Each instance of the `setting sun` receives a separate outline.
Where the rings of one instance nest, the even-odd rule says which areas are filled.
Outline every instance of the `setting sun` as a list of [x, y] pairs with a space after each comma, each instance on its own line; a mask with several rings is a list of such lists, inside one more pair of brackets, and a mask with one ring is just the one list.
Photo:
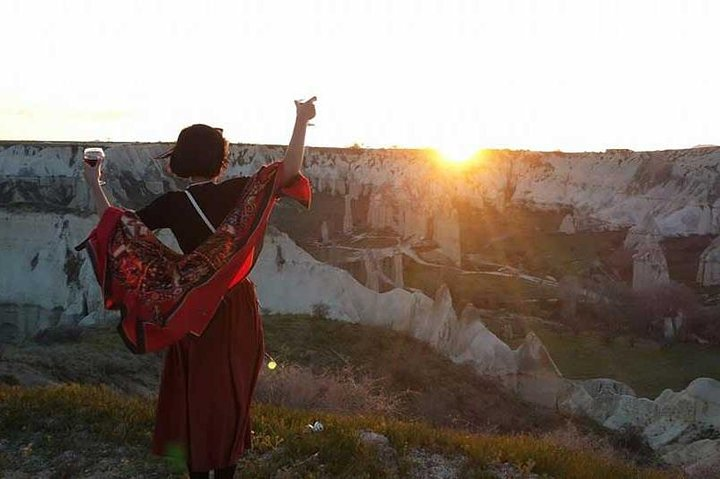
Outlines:
[[460, 143], [455, 143], [457, 144], [439, 147], [435, 149], [441, 161], [448, 163], [459, 164], [465, 163], [477, 156], [481, 149], [477, 146], [471, 146]]

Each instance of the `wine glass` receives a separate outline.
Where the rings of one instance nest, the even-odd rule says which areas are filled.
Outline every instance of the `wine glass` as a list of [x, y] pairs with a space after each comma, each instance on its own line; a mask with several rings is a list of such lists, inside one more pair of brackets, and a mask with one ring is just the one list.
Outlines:
[[[83, 150], [83, 161], [91, 167], [102, 167], [97, 165], [105, 161], [105, 154], [103, 149], [98, 147], [90, 147]], [[102, 169], [98, 180], [98, 185], [104, 185], [107, 183], [104, 179]]]

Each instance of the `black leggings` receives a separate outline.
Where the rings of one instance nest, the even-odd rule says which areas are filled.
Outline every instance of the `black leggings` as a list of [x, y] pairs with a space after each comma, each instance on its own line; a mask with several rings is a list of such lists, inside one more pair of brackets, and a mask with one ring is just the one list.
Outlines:
[[[214, 469], [214, 479], [232, 479], [234, 476], [236, 468], [236, 464], [225, 468], [219, 469]], [[190, 479], [209, 479], [209, 471], [205, 472], [189, 472]]]

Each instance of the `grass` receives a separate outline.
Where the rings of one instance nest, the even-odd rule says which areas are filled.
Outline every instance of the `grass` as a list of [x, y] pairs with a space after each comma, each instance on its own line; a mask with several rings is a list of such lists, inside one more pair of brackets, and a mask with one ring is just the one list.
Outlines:
[[[557, 424], [559, 420], [555, 415], [527, 405], [489, 380], [478, 377], [470, 366], [455, 364], [425, 344], [398, 332], [380, 328], [297, 315], [269, 315], [264, 319], [266, 348], [281, 366], [274, 372], [264, 370], [267, 398], [287, 398], [293, 395], [314, 407], [324, 408], [321, 404], [336, 402], [344, 396], [347, 407], [355, 403], [350, 400], [357, 388], [373, 389], [362, 407], [391, 403], [397, 417], [423, 420], [437, 426], [460, 427], [476, 431], [509, 433], [543, 431]], [[106, 384], [124, 393], [152, 396], [156, 391], [161, 368], [161, 359], [156, 355], [133, 355], [127, 351], [114, 330], [103, 328], [88, 328], [77, 342], [41, 346], [30, 342], [26, 345], [7, 347], [4, 354], [5, 370], [9, 376], [1, 382], [23, 384], [22, 371], [28, 368], [54, 381], [88, 384]], [[298, 404], [284, 399], [277, 399], [282, 404]], [[325, 395], [315, 395], [313, 389], [324, 390]], [[332, 379], [353, 376], [339, 383]], [[288, 375], [293, 366], [302, 367]], [[19, 378], [10, 377], [16, 369]]]
[[[22, 366], [17, 373], [20, 377], [24, 368], [29, 368], [41, 376], [57, 382], [71, 382], [91, 384], [110, 384], [125, 393], [150, 395], [155, 392], [160, 371], [161, 362], [159, 354], [134, 355], [127, 350], [114, 328], [102, 327], [77, 328], [83, 331], [74, 341], [51, 341], [57, 334], [46, 334], [44, 344], [40, 344], [28, 338], [22, 345], [5, 345], [2, 358], [6, 365]], [[10, 369], [8, 374], [12, 375], [14, 371]]]
[[566, 274], [579, 274], [594, 268], [596, 264], [621, 246], [624, 236], [624, 232], [584, 232], [571, 235], [558, 234], [557, 231], [565, 213], [557, 211], [539, 211], [521, 207], [516, 207], [503, 211], [496, 211], [490, 208], [479, 209], [463, 204], [461, 232], [462, 248], [464, 253], [479, 253], [488, 261], [520, 267], [529, 272], [541, 275], [549, 274], [559, 278]]
[[[589, 451], [577, 451], [561, 447], [552, 442], [524, 435], [505, 436], [479, 435], [430, 427], [426, 424], [391, 420], [382, 417], [348, 416], [299, 410], [259, 404], [254, 409], [254, 452], [243, 461], [240, 476], [247, 479], [273, 477], [279, 470], [285, 473], [282, 477], [351, 478], [374, 478], [391, 477], [394, 471], [372, 448], [359, 442], [358, 431], [369, 430], [386, 435], [399, 458], [399, 471], [408, 473], [406, 459], [411, 450], [420, 448], [450, 455], [461, 455], [466, 459], [461, 477], [483, 477], [486, 466], [491, 463], [508, 462], [523, 470], [560, 478], [665, 478], [674, 477], [665, 472], [641, 468], [598, 456]], [[154, 402], [120, 395], [105, 387], [71, 384], [45, 388], [0, 387], [0, 435], [22, 446], [22, 456], [47, 455], [76, 445], [78, 432], [83, 432], [89, 444], [122, 444], [134, 452], [134, 471], [146, 470], [146, 477], [173, 477], [172, 464], [163, 465], [149, 456], [136, 452], [149, 447], [149, 434], [153, 420]], [[27, 448], [33, 430], [54, 438], [46, 445], [37, 439]], [[320, 433], [311, 433], [306, 424], [315, 420], [323, 422], [325, 429]], [[4, 468], [18, 467], [13, 458], [4, 457]], [[122, 477], [113, 473], [105, 477]], [[55, 448], [50, 443], [62, 445]]]
[[618, 237], [623, 237], [615, 233], [588, 233], [571, 235], [565, 235], [554, 233], [536, 233], [528, 236], [513, 236], [501, 241], [495, 242], [478, 251], [490, 260], [500, 263], [516, 265], [538, 274], [549, 274], [559, 277], [565, 274], [581, 274], [589, 269], [603, 257], [607, 256], [611, 244], [618, 243]]
[[[455, 364], [429, 347], [403, 334], [385, 329], [297, 315], [270, 315], [265, 318], [266, 347], [281, 366], [298, 365], [309, 369], [320, 378], [329, 370], [340, 376], [346, 375], [350, 365], [356, 384], [373, 384], [390, 398], [399, 398], [396, 416], [411, 419], [421, 419], [437, 426], [460, 427], [477, 431], [507, 433], [546, 430], [556, 424], [557, 418], [526, 405], [491, 382], [477, 377], [471, 367]], [[631, 385], [639, 395], [654, 398], [667, 387], [678, 391], [698, 377], [720, 378], [720, 348], [681, 343], [665, 347], [646, 341], [637, 341], [633, 348], [624, 337], [609, 343], [599, 335], [590, 333], [573, 334], [554, 328], [543, 322], [525, 318], [522, 325], [512, 327], [521, 335], [524, 328], [536, 331], [565, 376], [579, 379], [605, 377], [616, 379]], [[113, 329], [87, 328], [79, 342], [46, 346], [6, 347], [5, 359], [11, 363], [24, 364], [44, 373], [56, 381], [95, 384], [106, 383], [125, 393], [151, 394], [156, 391], [161, 358], [150, 355], [135, 356], [126, 350]], [[489, 318], [487, 326], [498, 331], [498, 323]], [[13, 383], [11, 368], [6, 379], [0, 378], [0, 382]], [[348, 382], [346, 390], [351, 391], [353, 384]]]
[[[369, 428], [396, 437], [395, 429], [377, 429], [387, 424], [418, 425], [419, 430], [443, 429], [442, 437], [454, 434], [496, 438], [498, 445], [508, 437], [520, 444], [564, 428], [565, 421], [556, 414], [530, 406], [486, 379], [477, 377], [471, 367], [452, 363], [428, 346], [400, 333], [380, 328], [297, 315], [270, 315], [265, 318], [266, 348], [280, 365], [275, 371], [263, 370], [256, 399], [268, 403], [258, 406], [258, 413], [294, 418], [306, 425], [313, 419], [348, 421], [358, 428]], [[126, 351], [113, 329], [89, 328], [78, 342], [7, 349], [4, 360], [32, 366], [57, 381], [86, 383], [66, 390], [60, 398], [51, 388], [23, 391], [6, 387], [0, 398], [0, 469], [4, 452], [34, 444], [37, 468], [46, 467], [67, 450], [88, 450], [100, 457], [110, 458], [107, 469], [125, 471], [115, 477], [130, 477], [141, 469], [143, 477], [165, 477], [167, 465], [146, 459], [146, 444], [152, 427], [154, 399], [151, 395], [157, 388], [159, 356], [135, 356]], [[526, 325], [538, 332], [567, 377], [614, 377], [632, 385], [642, 395], [648, 394], [641, 381], [670, 384], [667, 378], [682, 369], [698, 367], [698, 348], [683, 344], [666, 351], [641, 342], [633, 348], [621, 341], [609, 345], [593, 335], [574, 336], [552, 329], [550, 324], [523, 317]], [[278, 425], [269, 417], [256, 427], [258, 457], [251, 458], [247, 469], [261, 478], [272, 466], [288, 471], [289, 477], [324, 477], [312, 468], [332, 469], [323, 455], [308, 450], [320, 439], [300, 438], [296, 449], [284, 449], [294, 436]], [[581, 450], [593, 450], [583, 441], [605, 438], [606, 434], [579, 423]], [[451, 449], [438, 448], [451, 455], [462, 451], [467, 457], [467, 477], [475, 477], [468, 471], [481, 470], [484, 463], [452, 445]], [[145, 399], [122, 400], [97, 385], [104, 383], [121, 393], [145, 394]], [[406, 467], [408, 449], [423, 447], [411, 442], [394, 442]], [[359, 452], [350, 459], [374, 472], [374, 459]], [[706, 350], [703, 365], [714, 368], [718, 350]], [[13, 443], [3, 447], [3, 428], [16, 436]], [[620, 447], [615, 457], [652, 462], [653, 458], [625, 456]], [[117, 453], [110, 444], [130, 443], [128, 451]], [[556, 466], [530, 457], [540, 467]], [[512, 462], [518, 466], [529, 457], [519, 456]], [[348, 436], [337, 444], [350, 448], [345, 441], [355, 440]], [[18, 412], [25, 400], [29, 401], [25, 413]], [[88, 420], [73, 419], [74, 411]], [[694, 380], [697, 369], [686, 376]], [[21, 394], [36, 394], [31, 400]]]
[[544, 301], [557, 296], [557, 291], [552, 287], [534, 284], [517, 277], [490, 276], [466, 274], [462, 274], [453, 268], [433, 267], [418, 264], [413, 261], [408, 261], [405, 266], [404, 277], [406, 286], [423, 290], [428, 296], [433, 297], [436, 290], [443, 284], [449, 288], [454, 305], [458, 311], [469, 302], [478, 307], [492, 309], [503, 307], [510, 307], [516, 311], [531, 314], [537, 314], [537, 309]]
[[400, 396], [392, 394], [380, 385], [378, 380], [367, 374], [361, 374], [351, 366], [335, 371], [328, 370], [317, 373], [306, 367], [295, 364], [286, 364], [273, 370], [262, 369], [255, 393], [255, 401], [293, 408], [312, 409], [350, 414], [377, 414], [390, 417], [398, 416]]
[[402, 398], [397, 409], [400, 417], [412, 419], [421, 419], [437, 426], [456, 427], [487, 432], [538, 432], [558, 424], [559, 417], [530, 406], [492, 382], [477, 376], [471, 366], [455, 364], [425, 344], [400, 333], [382, 328], [295, 315], [277, 315], [265, 319], [265, 334], [266, 348], [279, 364], [290, 363], [310, 367], [317, 372], [332, 370], [341, 372], [350, 365], [361, 375], [365, 374], [378, 379], [378, 383], [390, 396]]
[[[146, 456], [154, 414], [154, 401], [113, 392], [105, 386], [97, 386], [70, 384], [57, 387], [29, 388], [0, 386], [0, 436], [13, 454], [0, 453], [0, 470], [21, 470], [34, 476], [43, 474], [52, 468], [58, 477], [75, 477], [92, 470], [92, 477], [160, 477], [166, 468], [161, 460]], [[63, 457], [71, 459], [63, 462]]]
[[572, 334], [555, 330], [538, 322], [533, 322], [529, 325], [540, 337], [560, 369], [566, 377], [580, 379], [606, 377], [621, 381], [633, 387], [638, 395], [653, 398], [665, 389], [669, 388], [677, 391], [683, 389], [693, 380], [699, 377], [710, 377], [720, 380], [720, 347], [706, 346], [684, 343], [679, 343], [664, 347], [650, 341], [637, 341], [633, 347], [626, 337], [607, 342], [599, 334], [591, 333]]

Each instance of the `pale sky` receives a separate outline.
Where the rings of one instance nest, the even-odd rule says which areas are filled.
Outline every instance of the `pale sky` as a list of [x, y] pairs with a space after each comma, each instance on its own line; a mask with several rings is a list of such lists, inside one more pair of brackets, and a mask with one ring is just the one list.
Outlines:
[[611, 148], [661, 149], [720, 143], [720, 1], [686, 0], [466, 0], [425, 1], [421, 0], [232, 0], [226, 1], [134, 0], [0, 0], [0, 41], [3, 67], [0, 71], [0, 140], [53, 140], [173, 141], [182, 127], [195, 122], [224, 127], [227, 137], [236, 142], [287, 144], [294, 117], [293, 100], [317, 95], [318, 116], [308, 134], [309, 146], [347, 146], [357, 141], [368, 146], [436, 147], [460, 152], [477, 148], [504, 148], [577, 151]]

